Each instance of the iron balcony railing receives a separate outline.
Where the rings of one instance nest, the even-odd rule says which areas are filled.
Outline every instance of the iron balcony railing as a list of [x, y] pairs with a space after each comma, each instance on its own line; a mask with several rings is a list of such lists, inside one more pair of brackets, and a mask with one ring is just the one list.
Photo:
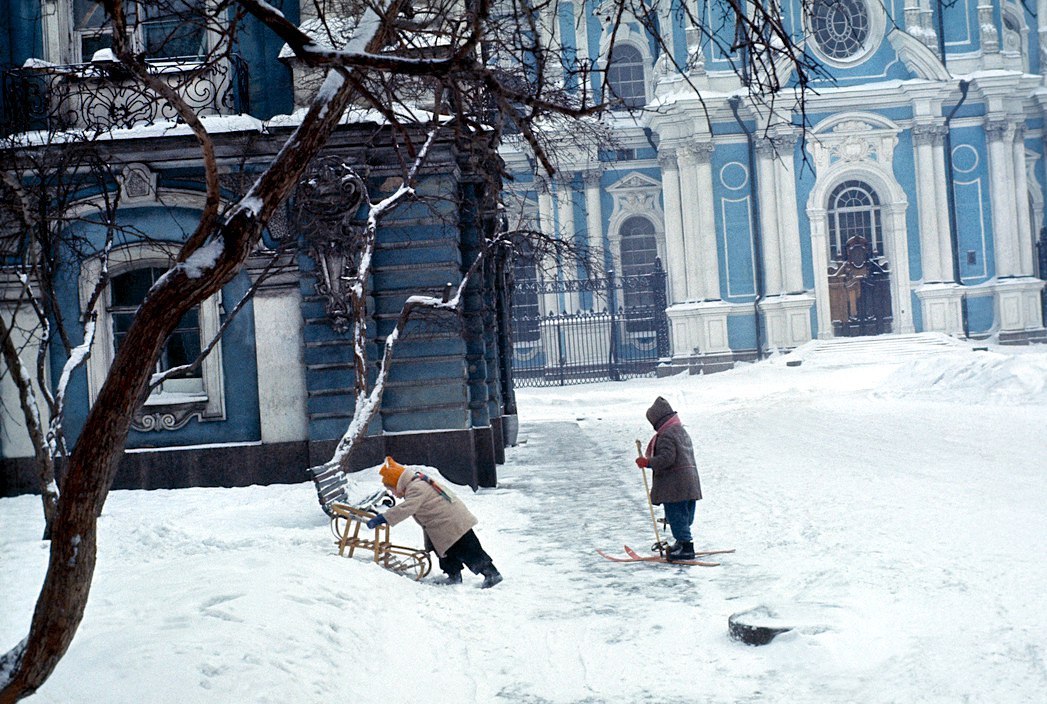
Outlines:
[[[177, 113], [172, 105], [132, 78], [122, 63], [109, 61], [97, 61], [89, 63], [70, 65], [36, 64], [2, 70], [2, 82], [4, 114], [0, 132], [10, 134], [39, 130], [58, 131], [70, 129], [107, 130], [130, 128], [138, 125], [177, 120]], [[248, 66], [240, 56], [232, 55], [220, 60], [204, 63], [194, 58], [170, 59], [148, 64], [150, 71], [170, 86], [200, 115], [217, 115], [249, 113]]]

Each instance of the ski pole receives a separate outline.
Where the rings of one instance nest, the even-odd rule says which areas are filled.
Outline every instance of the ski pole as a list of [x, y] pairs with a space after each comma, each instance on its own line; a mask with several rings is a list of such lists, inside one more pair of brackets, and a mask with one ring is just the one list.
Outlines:
[[[646, 473], [646, 468], [641, 468], [641, 473], [643, 478], [648, 506], [656, 539], [656, 546], [660, 554], [664, 554], [664, 547], [659, 533], [651, 499], [649, 486]], [[641, 442], [638, 438], [635, 442], [638, 454], [638, 457], [644, 457]]]

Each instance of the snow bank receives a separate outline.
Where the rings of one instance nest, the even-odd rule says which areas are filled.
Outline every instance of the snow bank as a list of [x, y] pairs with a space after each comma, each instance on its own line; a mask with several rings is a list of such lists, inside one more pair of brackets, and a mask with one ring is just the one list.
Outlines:
[[[1047, 689], [1044, 636], [1047, 625], [1047, 493], [1044, 376], [1047, 346], [852, 366], [785, 366], [774, 359], [709, 376], [680, 376], [561, 388], [519, 389], [520, 445], [507, 449], [497, 489], [455, 490], [479, 519], [477, 534], [506, 579], [495, 588], [481, 591], [476, 576], [452, 589], [393, 575], [364, 558], [340, 558], [311, 482], [287, 486], [111, 492], [99, 521], [99, 564], [83, 624], [64, 659], [33, 702], [140, 704], [202, 704], [349, 701], [452, 703], [512, 702], [634, 704], [645, 702], [871, 704], [975, 702], [1025, 704]], [[694, 535], [700, 548], [737, 548], [715, 568], [611, 563], [594, 552], [648, 547], [654, 538], [632, 440], [651, 435], [643, 413], [657, 394], [670, 399], [694, 439], [705, 498], [699, 503]], [[0, 499], [0, 650], [16, 649], [25, 635], [47, 563], [38, 496]], [[727, 634], [730, 614], [761, 608], [795, 627], [761, 648], [742, 645]], [[366, 495], [380, 486], [375, 468], [354, 474], [351, 491]], [[421, 533], [410, 520], [392, 529], [395, 542], [418, 547]]]

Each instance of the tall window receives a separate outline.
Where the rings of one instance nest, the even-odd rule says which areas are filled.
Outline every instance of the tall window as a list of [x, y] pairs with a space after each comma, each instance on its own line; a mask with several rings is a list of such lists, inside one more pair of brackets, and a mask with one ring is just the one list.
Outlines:
[[540, 340], [540, 310], [538, 288], [539, 282], [535, 257], [525, 239], [521, 244], [512, 262], [514, 290], [512, 302], [513, 308], [513, 318], [516, 323], [514, 343], [533, 342]]
[[[134, 50], [143, 52], [150, 59], [195, 58], [206, 52], [206, 0], [141, 0], [126, 4], [128, 24], [134, 28], [131, 37]], [[81, 61], [89, 62], [97, 51], [112, 47], [112, 30], [101, 5], [93, 0], [72, 0], [73, 20]]]
[[828, 207], [828, 219], [830, 254], [832, 260], [841, 261], [846, 258], [846, 244], [853, 237], [858, 236], [864, 238], [869, 244], [871, 256], [883, 256], [882, 213], [880, 202], [877, 194], [870, 186], [861, 181], [853, 180], [844, 182], [835, 188], [829, 198]]
[[607, 67], [607, 81], [613, 99], [621, 100], [624, 108], [640, 108], [647, 102], [646, 90], [645, 68], [642, 54], [638, 49], [628, 44], [619, 44], [614, 47]]
[[[109, 313], [112, 326], [114, 353], [119, 350], [137, 311], [150, 287], [165, 270], [160, 268], [150, 267], [128, 271], [113, 277], [110, 284], [110, 302]], [[191, 364], [199, 355], [201, 350], [201, 339], [199, 315], [199, 308], [194, 308], [186, 313], [165, 344], [155, 372], [163, 372], [179, 366]], [[166, 381], [160, 389], [162, 393], [203, 393], [202, 369], [199, 368], [190, 374]]]
[[[621, 274], [626, 280], [623, 287], [624, 307], [628, 311], [646, 311], [654, 306], [654, 295], [647, 280], [634, 279], [630, 282], [628, 278], [651, 274], [654, 270], [655, 261], [658, 256], [654, 225], [646, 217], [634, 216], [625, 220], [620, 227], [620, 236]], [[633, 332], [649, 329], [647, 317], [641, 312], [642, 320], [627, 321], [626, 329]]]

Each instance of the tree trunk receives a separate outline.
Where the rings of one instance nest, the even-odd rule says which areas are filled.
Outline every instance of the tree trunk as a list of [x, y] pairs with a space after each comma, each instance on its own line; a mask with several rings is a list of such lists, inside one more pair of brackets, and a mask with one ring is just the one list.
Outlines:
[[139, 309], [87, 419], [68, 464], [53, 529], [49, 565], [22, 654], [12, 651], [5, 659], [19, 661], [0, 692], [0, 704], [9, 704], [32, 694], [47, 680], [71, 643], [85, 612], [96, 561], [97, 521], [118, 466], [134, 412], [144, 398], [151, 375], [163, 345], [186, 311], [216, 292], [236, 275], [252, 250], [262, 228], [277, 206], [287, 198], [310, 161], [333, 132], [353, 92], [349, 82], [344, 80], [311, 107], [300, 126], [245, 200], [261, 207], [238, 207], [212, 236], [225, 244], [214, 268], [199, 278], [189, 278], [183, 270], [171, 270], [164, 283], [153, 289]]

